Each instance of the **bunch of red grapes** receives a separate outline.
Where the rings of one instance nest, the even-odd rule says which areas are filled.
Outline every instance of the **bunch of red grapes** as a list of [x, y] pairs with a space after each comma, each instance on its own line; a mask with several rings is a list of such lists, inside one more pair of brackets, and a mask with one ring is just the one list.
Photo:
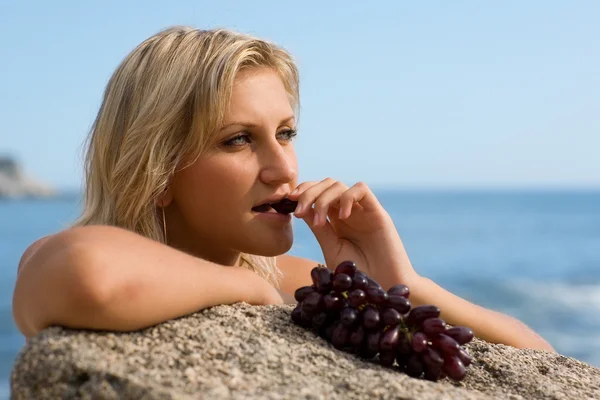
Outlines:
[[313, 285], [300, 288], [294, 293], [298, 304], [291, 314], [294, 323], [314, 331], [333, 344], [336, 348], [356, 354], [365, 359], [377, 359], [382, 366], [396, 367], [412, 377], [436, 381], [445, 377], [458, 381], [462, 380], [471, 361], [470, 354], [461, 346], [473, 340], [473, 330], [463, 326], [448, 327], [440, 315], [440, 309], [433, 305], [424, 305], [411, 308], [409, 287], [399, 284], [386, 291], [374, 280], [358, 269], [353, 261], [344, 261], [333, 272], [321, 264], [310, 271]]

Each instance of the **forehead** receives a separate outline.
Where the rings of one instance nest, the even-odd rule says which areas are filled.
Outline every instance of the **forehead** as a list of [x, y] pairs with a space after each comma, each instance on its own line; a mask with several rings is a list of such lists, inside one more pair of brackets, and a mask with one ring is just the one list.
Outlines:
[[290, 98], [281, 79], [275, 70], [267, 68], [259, 68], [240, 72], [236, 77], [233, 87], [229, 106], [225, 115], [225, 124], [229, 122], [234, 118], [237, 120], [241, 118], [264, 118], [268, 116], [277, 119], [293, 115], [293, 110], [290, 102]]

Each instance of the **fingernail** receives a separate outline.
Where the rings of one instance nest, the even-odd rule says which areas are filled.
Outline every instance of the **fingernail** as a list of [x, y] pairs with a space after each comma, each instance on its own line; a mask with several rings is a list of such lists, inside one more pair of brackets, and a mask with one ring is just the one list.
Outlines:
[[339, 219], [343, 219], [343, 209], [341, 208], [339, 212]]
[[315, 213], [314, 216], [313, 225], [316, 226], [319, 221], [319, 217], [317, 213]]
[[301, 203], [298, 203], [298, 204], [294, 212], [294, 213], [296, 216], [302, 211], [302, 207], [303, 208]]
[[298, 192], [298, 188], [294, 189], [290, 194], [291, 195], [293, 195], [297, 193]]

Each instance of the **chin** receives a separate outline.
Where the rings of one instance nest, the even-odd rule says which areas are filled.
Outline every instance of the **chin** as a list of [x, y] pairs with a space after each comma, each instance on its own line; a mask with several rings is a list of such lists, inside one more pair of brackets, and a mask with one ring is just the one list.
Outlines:
[[291, 248], [293, 244], [293, 232], [288, 234], [281, 234], [269, 240], [255, 236], [251, 238], [250, 246], [244, 246], [245, 248], [242, 252], [267, 257], [272, 257], [279, 256], [288, 252]]
[[274, 247], [266, 249], [266, 248], [262, 251], [255, 253], [254, 254], [266, 257], [273, 257], [280, 256], [286, 253], [291, 249], [292, 245], [290, 244], [291, 245], [280, 247]]

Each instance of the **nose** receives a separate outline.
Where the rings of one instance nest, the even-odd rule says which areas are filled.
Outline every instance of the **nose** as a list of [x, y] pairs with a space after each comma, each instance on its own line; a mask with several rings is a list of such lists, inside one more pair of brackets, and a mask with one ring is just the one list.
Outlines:
[[283, 146], [275, 140], [274, 142], [264, 147], [261, 153], [262, 163], [261, 171], [259, 176], [261, 181], [269, 185], [286, 184], [294, 181], [297, 177], [297, 163], [294, 150], [291, 145]]

